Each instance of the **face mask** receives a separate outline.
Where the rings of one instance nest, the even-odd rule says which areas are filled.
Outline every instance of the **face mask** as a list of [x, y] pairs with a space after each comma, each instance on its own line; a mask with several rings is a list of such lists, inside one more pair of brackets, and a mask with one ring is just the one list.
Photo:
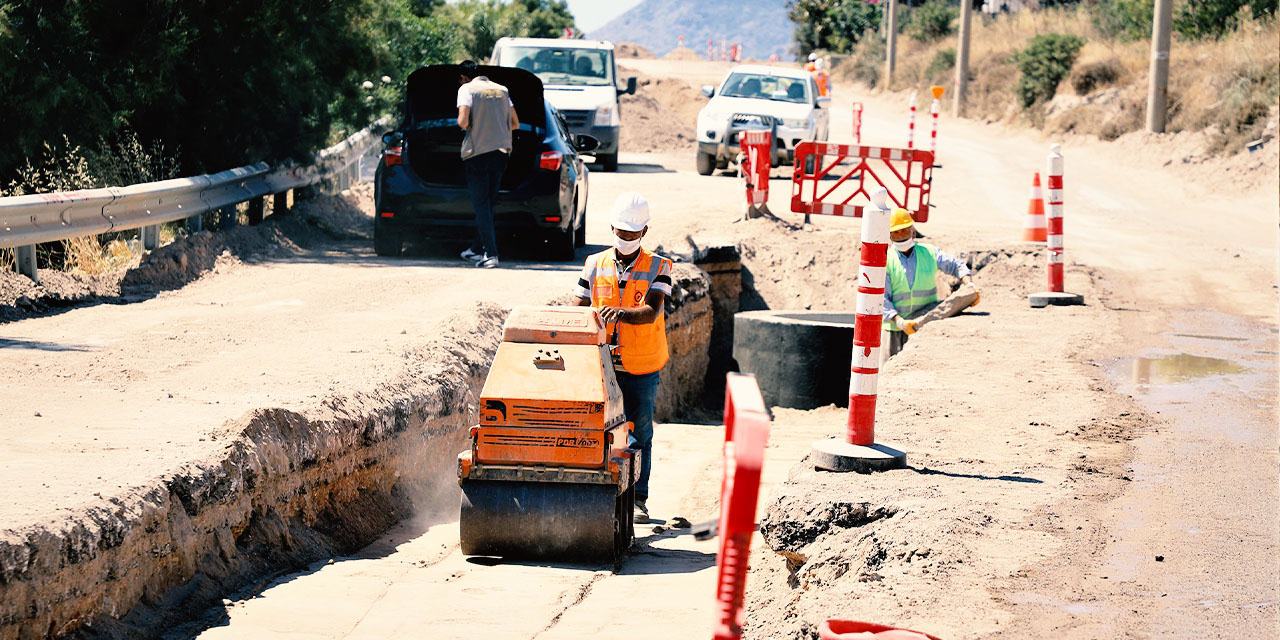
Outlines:
[[909, 239], [907, 240], [898, 242], [898, 241], [893, 242], [894, 247], [900, 252], [904, 253], [910, 251], [914, 247], [916, 243], [914, 239]]
[[615, 235], [615, 247], [620, 255], [629, 255], [636, 252], [640, 247], [641, 243], [641, 239], [629, 240], [625, 240]]

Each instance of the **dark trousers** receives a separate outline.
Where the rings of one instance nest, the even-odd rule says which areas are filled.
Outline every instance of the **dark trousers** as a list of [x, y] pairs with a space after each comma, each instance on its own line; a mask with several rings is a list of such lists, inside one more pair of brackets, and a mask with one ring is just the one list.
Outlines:
[[508, 162], [508, 154], [501, 151], [493, 151], [472, 157], [463, 161], [466, 181], [475, 216], [477, 231], [471, 246], [472, 251], [494, 257], [499, 256], [494, 225], [494, 206], [496, 202], [500, 184]]
[[633, 423], [633, 430], [629, 438], [629, 445], [641, 451], [641, 473], [635, 487], [635, 499], [646, 500], [648, 496], [648, 487], [652, 463], [653, 417], [659, 379], [659, 372], [635, 375], [620, 371], [614, 371], [623, 396], [624, 410], [627, 419]]

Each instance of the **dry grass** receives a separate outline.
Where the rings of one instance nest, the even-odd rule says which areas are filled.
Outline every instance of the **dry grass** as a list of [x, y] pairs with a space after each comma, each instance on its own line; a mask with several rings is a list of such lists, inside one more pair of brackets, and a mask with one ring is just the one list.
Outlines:
[[[1022, 11], [991, 18], [975, 16], [971, 41], [968, 116], [987, 121], [1019, 121], [1055, 132], [1075, 132], [1110, 139], [1144, 127], [1150, 41], [1122, 42], [1103, 38], [1083, 9]], [[1212, 131], [1217, 152], [1241, 151], [1244, 143], [1260, 137], [1269, 117], [1274, 117], [1280, 96], [1280, 31], [1275, 20], [1261, 22], [1245, 19], [1238, 30], [1220, 40], [1187, 41], [1175, 36], [1171, 54], [1168, 131]], [[1048, 33], [1076, 35], [1086, 39], [1071, 74], [1059, 89], [1053, 102], [1024, 110], [1019, 106], [1015, 88], [1020, 75], [1013, 57], [1035, 36]], [[953, 88], [955, 70], [939, 64], [939, 52], [958, 46], [954, 36], [931, 43], [922, 43], [900, 36], [898, 68], [892, 90], [918, 90], [922, 96], [933, 83]], [[882, 60], [866, 59], [883, 53], [881, 46], [865, 46], [851, 54], [836, 74], [877, 86], [880, 74], [858, 73], [860, 69], [883, 68]], [[1086, 85], [1095, 84], [1078, 96], [1072, 85]]]
[[90, 275], [98, 275], [122, 270], [136, 265], [141, 257], [141, 245], [134, 232], [125, 234], [136, 236], [131, 238], [119, 237], [108, 240], [93, 236], [85, 236], [64, 241], [65, 251], [64, 267], [68, 272]]

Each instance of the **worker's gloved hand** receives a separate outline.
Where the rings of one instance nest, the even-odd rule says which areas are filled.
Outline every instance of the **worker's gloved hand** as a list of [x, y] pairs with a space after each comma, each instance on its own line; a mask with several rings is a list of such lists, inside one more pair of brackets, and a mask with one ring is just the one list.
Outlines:
[[898, 329], [908, 335], [912, 335], [917, 332], [918, 328], [917, 322], [905, 320], [900, 316], [895, 316], [895, 323]]

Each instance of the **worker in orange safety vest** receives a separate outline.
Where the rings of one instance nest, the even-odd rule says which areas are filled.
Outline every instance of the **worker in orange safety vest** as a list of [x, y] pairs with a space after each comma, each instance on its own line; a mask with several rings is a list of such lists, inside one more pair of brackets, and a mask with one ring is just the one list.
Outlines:
[[672, 261], [641, 247], [641, 241], [648, 229], [650, 215], [647, 200], [638, 193], [628, 192], [619, 195], [612, 207], [611, 218], [614, 246], [587, 258], [575, 292], [579, 306], [592, 306], [597, 308], [613, 345], [615, 375], [623, 395], [624, 413], [633, 426], [629, 439], [629, 445], [641, 451], [641, 472], [635, 487], [635, 522], [649, 522], [647, 502], [651, 464], [654, 411], [660, 372], [670, 358], [665, 330], [665, 301], [672, 291]]

